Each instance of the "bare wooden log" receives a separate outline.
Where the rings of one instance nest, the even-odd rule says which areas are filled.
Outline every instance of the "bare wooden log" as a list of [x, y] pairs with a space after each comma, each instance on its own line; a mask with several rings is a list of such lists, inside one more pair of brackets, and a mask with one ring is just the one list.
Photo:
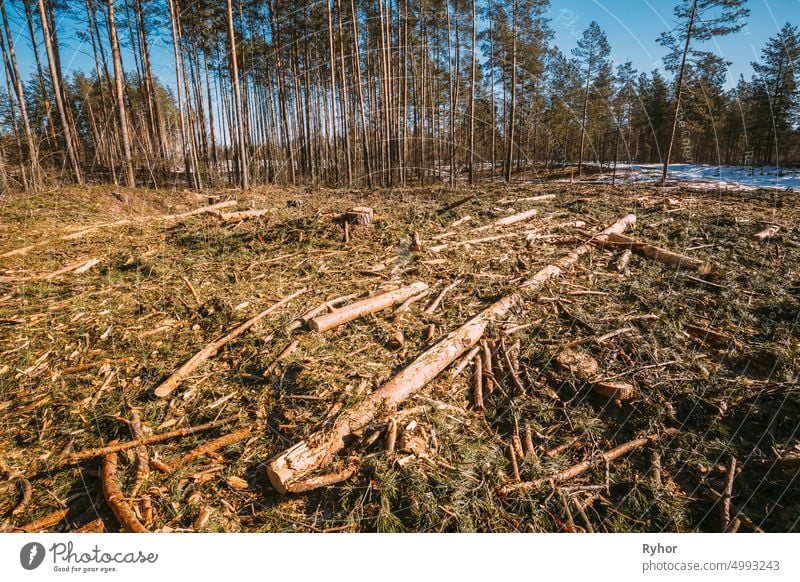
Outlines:
[[777, 226], [771, 226], [755, 234], [751, 237], [756, 241], [763, 242], [771, 238], [779, 232], [780, 228]]
[[536, 216], [539, 212], [535, 209], [529, 209], [529, 210], [511, 215], [497, 220], [490, 224], [474, 229], [474, 232], [478, 232], [495, 228], [498, 228], [511, 225], [528, 220]]
[[374, 213], [372, 208], [368, 207], [354, 207], [344, 212], [344, 220], [346, 224], [364, 226], [372, 223], [374, 218]]
[[526, 231], [521, 233], [516, 232], [485, 237], [437, 245], [429, 248], [430, 251], [437, 253], [449, 248], [455, 247], [459, 247], [488, 242], [493, 242], [499, 240], [518, 237], [526, 235], [535, 234], [535, 231]]
[[124, 497], [116, 482], [118, 454], [115, 451], [104, 456], [101, 472], [101, 483], [106, 502], [111, 509], [121, 526], [123, 531], [131, 533], [147, 533], [148, 531], [141, 523], [136, 516], [133, 510]]
[[511, 464], [513, 477], [515, 482], [520, 482], [521, 479], [517, 457], [517, 453], [514, 446], [508, 444], [507, 448], [508, 456]]
[[469, 364], [472, 360], [478, 353], [481, 349], [480, 346], [475, 346], [454, 366], [450, 373], [450, 378], [455, 379]]
[[[505, 317], [511, 309], [522, 303], [530, 294], [539, 289], [548, 281], [575, 265], [582, 256], [592, 251], [592, 246], [587, 243], [578, 247], [555, 263], [544, 268], [522, 284], [518, 290], [506, 295], [457, 329], [450, 332], [437, 343], [418, 356], [414, 361], [352, 409], [342, 414], [328, 427], [273, 457], [268, 464], [267, 473], [276, 490], [286, 493], [288, 485], [330, 462], [336, 454], [346, 446], [354, 432], [359, 431], [380, 414], [390, 413], [402, 402], [426, 385], [460, 356], [477, 344], [489, 324]], [[612, 232], [621, 232], [637, 219], [630, 213], [596, 236], [600, 241]]]
[[433, 314], [439, 306], [446, 295], [453, 289], [461, 283], [461, 279], [458, 279], [446, 286], [442, 290], [425, 310], [425, 314]]
[[624, 272], [628, 265], [632, 257], [632, 251], [629, 249], [625, 249], [619, 259], [617, 263], [616, 268], [618, 272]]
[[698, 271], [702, 273], [710, 272], [710, 266], [696, 259], [667, 250], [650, 244], [637, 241], [629, 237], [616, 233], [608, 236], [607, 240], [602, 241], [602, 245], [612, 247], [629, 249], [634, 253], [641, 256], [683, 269]]
[[306, 291], [305, 287], [282, 299], [267, 309], [236, 327], [230, 332], [222, 336], [204, 348], [185, 363], [153, 391], [157, 397], [164, 397], [169, 395], [181, 384], [184, 379], [207, 360], [215, 355], [219, 349], [248, 330], [256, 323]]
[[235, 431], [212, 440], [196, 448], [180, 458], [173, 464], [173, 468], [190, 463], [196, 459], [202, 456], [239, 441], [246, 439], [252, 434], [252, 427], [244, 427]]
[[534, 490], [548, 483], [560, 483], [571, 479], [585, 472], [595, 466], [598, 460], [607, 463], [611, 462], [649, 443], [657, 441], [666, 436], [677, 433], [677, 429], [667, 429], [662, 432], [631, 440], [608, 451], [600, 453], [596, 459], [584, 461], [552, 475], [532, 481], [510, 484], [501, 488], [501, 493], [505, 495], [518, 491], [527, 491]]
[[221, 220], [224, 222], [234, 222], [254, 218], [258, 218], [270, 213], [270, 209], [256, 209], [252, 210], [242, 211], [224, 213], [220, 212], [215, 214]]
[[374, 313], [406, 300], [421, 293], [429, 287], [425, 282], [417, 282], [409, 286], [358, 301], [343, 307], [333, 312], [315, 317], [309, 321], [309, 326], [313, 331], [324, 332], [344, 324], [368, 314]]
[[398, 427], [397, 421], [393, 418], [390, 418], [387, 422], [386, 441], [385, 445], [385, 449], [388, 454], [393, 454], [395, 450], [396, 446]]
[[85, 450], [74, 453], [68, 456], [61, 466], [67, 466], [85, 460], [135, 448], [141, 445], [150, 445], [177, 438], [182, 438], [189, 435], [221, 427], [235, 420], [235, 416], [230, 418], [222, 419], [191, 427], [178, 429], [164, 433], [156, 434], [122, 443], [116, 443], [103, 447]]

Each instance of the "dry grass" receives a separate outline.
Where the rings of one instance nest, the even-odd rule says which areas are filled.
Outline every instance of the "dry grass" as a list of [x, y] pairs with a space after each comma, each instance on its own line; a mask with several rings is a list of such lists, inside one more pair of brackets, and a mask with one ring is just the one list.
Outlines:
[[[73, 241], [58, 240], [19, 256], [0, 259], [0, 275], [19, 278], [48, 273], [81, 259], [101, 259], [93, 269], [52, 279], [0, 283], [0, 477], [0, 521], [8, 531], [65, 507], [70, 511], [52, 530], [71, 531], [101, 516], [110, 532], [119, 528], [101, 498], [97, 460], [61, 469], [63, 454], [131, 438], [131, 409], [139, 409], [146, 431], [161, 432], [234, 415], [237, 421], [225, 428], [149, 447], [150, 456], [169, 464], [201, 444], [245, 425], [257, 427], [252, 436], [165, 474], [154, 469], [132, 504], [140, 513], [143, 496], [152, 500], [152, 530], [190, 529], [203, 509], [212, 511], [204, 531], [574, 531], [591, 528], [595, 531], [719, 531], [719, 509], [704, 496], [709, 486], [721, 491], [731, 454], [743, 468], [735, 483], [734, 504], [767, 531], [800, 531], [797, 452], [800, 415], [798, 306], [800, 302], [800, 213], [789, 194], [666, 191], [678, 204], [663, 204], [664, 192], [650, 186], [631, 188], [559, 184], [504, 187], [485, 184], [471, 202], [441, 216], [436, 210], [465, 192], [420, 188], [389, 192], [260, 190], [239, 199], [240, 208], [273, 208], [265, 217], [231, 224], [206, 215], [167, 223], [154, 221], [97, 230]], [[263, 473], [264, 462], [379, 386], [429, 345], [428, 327], [435, 325], [435, 339], [458, 326], [523, 279], [629, 211], [639, 215], [634, 236], [714, 264], [712, 276], [692, 274], [634, 256], [626, 273], [616, 271], [619, 253], [597, 251], [574, 272], [554, 282], [510, 322], [531, 325], [506, 338], [500, 321], [488, 335], [499, 347], [501, 337], [526, 389], [519, 395], [505, 364], [497, 364], [498, 389], [486, 397], [486, 412], [471, 410], [470, 367], [453, 381], [446, 372], [403, 406], [397, 421], [429, 449], [423, 455], [384, 453], [384, 420], [375, 423], [346, 453], [363, 459], [356, 477], [320, 492], [284, 497], [273, 492]], [[191, 193], [131, 191], [118, 195], [98, 188], [13, 197], [0, 205], [0, 253], [108, 220], [186, 210], [210, 202]], [[363, 294], [418, 280], [428, 282], [434, 292], [398, 317], [386, 311], [323, 334], [297, 333], [298, 348], [273, 366], [274, 359], [291, 341], [281, 329], [293, 318], [324, 301], [350, 293]], [[506, 450], [517, 427], [531, 429], [535, 451], [519, 466], [523, 480], [542, 477], [643, 433], [668, 427], [680, 427], [679, 435], [595, 469], [560, 487], [502, 497], [497, 490], [512, 477]], [[302, 286], [310, 291], [233, 342], [193, 374], [169, 399], [153, 399], [151, 390], [184, 361], [227, 330]], [[634, 384], [637, 396], [619, 404], [595, 394], [585, 381], [555, 367], [553, 358], [569, 343], [598, 360], [602, 377]], [[426, 246], [492, 235], [470, 231], [497, 218], [533, 207], [540, 209], [536, 218], [502, 232], [536, 231], [542, 238], [528, 242], [525, 236], [434, 252], [411, 250], [414, 231]], [[366, 204], [376, 208], [376, 226], [355, 232], [347, 246], [335, 218], [347, 207]], [[685, 333], [690, 323], [720, 331], [733, 338], [726, 346]], [[15, 515], [17, 475], [28, 477], [34, 494], [26, 510]], [[120, 454], [121, 490], [130, 491], [135, 474], [135, 452]], [[439, 290], [456, 279], [462, 279], [431, 316], [422, 310]], [[749, 236], [773, 221], [783, 226], [773, 241], [757, 244]], [[515, 203], [515, 198], [556, 192], [555, 200]], [[401, 329], [406, 342], [397, 350], [389, 340]], [[448, 226], [467, 213], [474, 219], [453, 229]], [[621, 329], [625, 331], [599, 344], [596, 338]], [[655, 457], [660, 457], [660, 481], [653, 471]]]

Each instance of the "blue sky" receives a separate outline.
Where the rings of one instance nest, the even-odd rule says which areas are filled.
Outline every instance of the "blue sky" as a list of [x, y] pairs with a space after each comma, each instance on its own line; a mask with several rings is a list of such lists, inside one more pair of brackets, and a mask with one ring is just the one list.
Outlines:
[[[662, 67], [661, 59], [666, 51], [655, 41], [660, 33], [674, 26], [673, 0], [552, 0], [549, 15], [555, 35], [555, 42], [566, 54], [574, 47], [579, 36], [592, 20], [596, 20], [607, 35], [611, 46], [613, 59], [617, 64], [630, 59], [637, 70], [646, 72]], [[719, 39], [706, 47], [732, 62], [728, 75], [728, 86], [734, 86], [741, 73], [748, 79], [752, 73], [750, 63], [760, 57], [761, 49], [768, 38], [775, 35], [785, 22], [799, 23], [800, 0], [750, 0], [748, 4], [751, 14], [744, 29], [737, 33]], [[95, 67], [90, 47], [83, 44], [77, 36], [78, 27], [85, 27], [85, 18], [77, 22], [61, 17], [57, 26], [62, 49], [62, 63], [67, 74], [77, 70], [90, 71]], [[168, 27], [157, 35], [150, 36], [154, 72], [169, 86], [174, 86], [174, 65], [172, 54], [170, 31]], [[30, 74], [33, 70], [33, 59], [24, 18], [20, 3], [6, 3], [9, 10], [20, 64]], [[133, 70], [133, 64], [126, 59], [126, 69]], [[128, 39], [124, 35], [121, 39], [125, 44]]]
[[[611, 55], [616, 64], [630, 59], [637, 70], [648, 72], [655, 68], [663, 68], [661, 60], [666, 51], [655, 41], [660, 34], [672, 28], [675, 24], [673, 9], [675, 2], [668, 0], [551, 0], [550, 19], [555, 35], [555, 42], [565, 53], [573, 48], [579, 36], [592, 20], [596, 20], [607, 36], [611, 47]], [[747, 4], [751, 12], [744, 30], [718, 39], [704, 46], [732, 63], [728, 71], [727, 86], [734, 86], [742, 73], [748, 79], [752, 74], [751, 62], [760, 58], [761, 50], [768, 39], [776, 34], [787, 21], [794, 25], [799, 23], [800, 0], [750, 0]]]

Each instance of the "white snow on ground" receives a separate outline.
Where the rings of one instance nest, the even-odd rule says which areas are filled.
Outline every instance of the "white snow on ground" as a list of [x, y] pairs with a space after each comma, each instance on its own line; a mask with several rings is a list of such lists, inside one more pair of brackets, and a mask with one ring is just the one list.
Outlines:
[[[668, 181], [690, 182], [693, 187], [704, 188], [740, 190], [768, 189], [790, 191], [800, 191], [800, 171], [783, 170], [779, 176], [775, 167], [759, 167], [698, 165], [682, 164], [670, 164]], [[660, 181], [663, 166], [659, 164], [617, 164], [616, 180], [621, 183], [644, 182]], [[612, 173], [608, 172], [586, 178], [588, 182], [612, 182]]]

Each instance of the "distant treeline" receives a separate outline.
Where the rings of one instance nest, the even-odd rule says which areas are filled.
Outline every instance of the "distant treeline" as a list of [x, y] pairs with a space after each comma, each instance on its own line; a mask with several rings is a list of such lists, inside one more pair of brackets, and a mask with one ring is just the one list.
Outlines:
[[[3, 188], [42, 188], [57, 182], [104, 181], [157, 186], [182, 182], [198, 189], [230, 183], [245, 187], [264, 183], [385, 186], [442, 181], [511, 180], [547, 168], [566, 168], [583, 175], [585, 163], [656, 162], [786, 166], [798, 157], [798, 28], [786, 24], [763, 48], [751, 79], [740, 78], [734, 90], [724, 89], [728, 62], [704, 48], [712, 38], [741, 30], [749, 16], [745, 0], [679, 0], [674, 8], [676, 28], [658, 39], [669, 50], [662, 71], [638, 72], [629, 62], [611, 63], [608, 38], [595, 22], [575, 32], [578, 47], [565, 55], [553, 42], [555, 26], [577, 26], [566, 12], [549, 19], [549, 0], [327, 0], [316, 2], [285, 0], [80, 0], [12, 0], [2, 3], [3, 83], [0, 92], [0, 174]], [[59, 37], [77, 37], [94, 59], [95, 69], [64, 76]], [[173, 48], [174, 76], [167, 83], [153, 74], [153, 47], [156, 40]], [[15, 42], [34, 46], [35, 63], [21, 70]]]

